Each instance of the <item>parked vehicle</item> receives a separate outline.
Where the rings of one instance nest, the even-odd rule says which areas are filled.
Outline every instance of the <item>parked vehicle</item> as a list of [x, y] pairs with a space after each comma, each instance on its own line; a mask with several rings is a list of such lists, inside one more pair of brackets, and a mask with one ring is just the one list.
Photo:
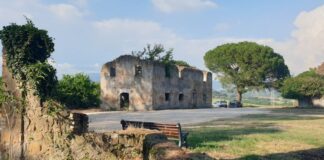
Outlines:
[[236, 100], [233, 100], [229, 102], [229, 108], [241, 108], [242, 106], [242, 104]]
[[227, 101], [221, 100], [223, 101], [217, 101], [214, 103], [213, 104], [214, 107], [222, 107], [227, 108]]

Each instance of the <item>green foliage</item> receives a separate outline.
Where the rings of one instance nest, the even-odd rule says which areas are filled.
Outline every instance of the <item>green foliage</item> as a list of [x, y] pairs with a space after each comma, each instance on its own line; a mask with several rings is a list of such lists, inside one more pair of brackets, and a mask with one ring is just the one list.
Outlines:
[[153, 49], [149, 43], [144, 49], [143, 47], [143, 51], [132, 51], [132, 55], [137, 57], [141, 59], [153, 61], [163, 62], [161, 63], [167, 64], [171, 63], [173, 59], [173, 54], [172, 56], [173, 49], [170, 49], [166, 51], [163, 46], [164, 45], [158, 44], [154, 45], [153, 47]]
[[175, 65], [187, 67], [191, 67], [187, 62], [180, 60], [173, 60], [173, 62]]
[[[21, 112], [22, 108], [21, 101], [20, 101], [7, 91], [4, 88], [4, 83], [2, 79], [2, 77], [0, 77], [0, 114], [7, 114], [7, 116], [14, 113], [19, 112]], [[14, 106], [16, 107], [11, 107]]]
[[31, 85], [35, 91], [35, 94], [39, 95], [42, 101], [43, 100], [51, 96], [52, 92], [55, 87], [56, 83], [55, 69], [50, 65], [46, 61], [54, 50], [54, 46], [53, 39], [47, 35], [47, 31], [36, 28], [32, 22], [27, 19], [27, 24], [22, 25], [12, 24], [8, 26], [3, 27], [3, 30], [0, 31], [0, 38], [5, 49], [6, 53], [6, 63], [10, 71], [12, 72], [15, 79], [21, 82], [22, 94], [24, 98], [27, 91], [27, 86]]
[[311, 70], [304, 72], [295, 77], [286, 79], [284, 82], [283, 86], [281, 89], [282, 96], [286, 98], [295, 99], [307, 99], [315, 97], [323, 96], [324, 94], [324, 76], [323, 76], [316, 74], [315, 70]]
[[132, 51], [132, 55], [137, 57], [143, 60], [146, 60], [159, 62], [165, 65], [165, 76], [169, 78], [171, 77], [171, 70], [172, 66], [178, 65], [183, 66], [190, 67], [190, 66], [187, 62], [179, 60], [173, 60], [173, 53], [172, 55], [173, 49], [165, 50], [162, 44], [155, 44], [153, 47], [153, 49], [149, 43], [144, 49], [143, 47], [143, 51]]
[[27, 69], [27, 79], [35, 90], [35, 94], [39, 95], [41, 97], [52, 96], [53, 94], [53, 85], [57, 84], [56, 71], [51, 65], [45, 62], [44, 63], [38, 62], [37, 63], [29, 65]]
[[204, 57], [205, 64], [212, 72], [216, 73], [221, 82], [224, 86], [235, 85], [238, 94], [244, 93], [252, 88], [279, 88], [280, 84], [279, 82], [283, 81], [286, 77], [290, 75], [288, 68], [285, 64], [284, 60], [282, 56], [274, 52], [271, 48], [267, 46], [263, 46], [253, 42], [242, 42], [238, 43], [231, 43], [222, 45], [215, 48], [207, 52]]
[[100, 93], [100, 89], [99, 84], [95, 83], [90, 80], [89, 76], [79, 73], [80, 74], [72, 75], [64, 75], [62, 80], [59, 80], [57, 88], [57, 92], [56, 99], [67, 106], [67, 107], [74, 108], [78, 107], [83, 108], [95, 106], [98, 106], [100, 102], [99, 97]]
[[46, 101], [47, 114], [53, 117], [55, 117], [60, 112], [64, 109], [64, 106], [57, 102], [52, 99], [50, 99]]

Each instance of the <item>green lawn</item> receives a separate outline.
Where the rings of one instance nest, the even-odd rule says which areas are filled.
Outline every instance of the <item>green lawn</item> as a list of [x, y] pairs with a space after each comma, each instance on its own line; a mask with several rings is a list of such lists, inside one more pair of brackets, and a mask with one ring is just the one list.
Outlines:
[[[254, 97], [250, 97], [248, 98], [244, 98], [243, 97], [242, 102], [244, 106], [253, 107], [257, 107], [276, 108], [286, 106], [293, 107], [291, 106], [296, 106], [296, 101], [287, 99], [279, 99], [279, 98], [272, 100], [268, 98], [260, 98]], [[212, 101], [214, 102], [222, 100], [224, 100], [228, 102], [233, 99], [228, 98], [230, 97], [222, 98], [218, 97], [214, 97]]]
[[249, 115], [233, 119], [225, 119], [189, 126], [186, 128], [190, 133], [188, 140], [190, 144], [189, 150], [193, 152], [205, 152], [211, 157], [218, 159], [296, 159], [324, 159], [324, 109], [297, 109], [292, 108], [288, 109], [273, 109], [271, 114]]

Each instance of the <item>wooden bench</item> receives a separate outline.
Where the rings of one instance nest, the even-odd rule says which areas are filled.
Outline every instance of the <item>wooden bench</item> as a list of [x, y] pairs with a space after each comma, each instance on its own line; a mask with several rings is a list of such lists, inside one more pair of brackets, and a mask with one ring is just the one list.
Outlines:
[[187, 141], [187, 137], [189, 133], [187, 132], [182, 131], [180, 123], [174, 124], [165, 124], [150, 122], [132, 121], [125, 120], [121, 120], [122, 129], [125, 130], [129, 127], [138, 128], [142, 128], [147, 129], [156, 130], [160, 131], [168, 137], [171, 138], [180, 140], [179, 141], [179, 147], [188, 147]]

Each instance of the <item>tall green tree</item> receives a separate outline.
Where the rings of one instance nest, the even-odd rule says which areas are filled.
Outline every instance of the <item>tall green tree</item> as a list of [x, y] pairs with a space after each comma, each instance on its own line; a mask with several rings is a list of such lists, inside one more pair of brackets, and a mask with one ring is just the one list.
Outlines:
[[283, 86], [280, 90], [283, 97], [286, 98], [293, 99], [297, 99], [299, 103], [299, 106], [302, 107], [313, 106], [312, 99], [315, 98], [320, 97], [324, 95], [324, 76], [322, 76], [316, 73], [314, 69], [310, 70], [302, 73], [295, 77], [289, 78], [285, 80]]
[[91, 81], [88, 75], [83, 74], [79, 73], [80, 74], [70, 75], [64, 75], [62, 79], [58, 82], [56, 99], [67, 106], [69, 108], [81, 108], [94, 107], [99, 106], [100, 102], [99, 96], [100, 94], [100, 89], [99, 84], [96, 83]]
[[222, 45], [210, 50], [205, 54], [204, 59], [206, 67], [216, 74], [223, 86], [234, 85], [236, 89], [237, 97], [237, 101], [242, 102], [242, 94], [250, 89], [261, 88], [280, 88], [281, 83], [286, 77], [290, 76], [289, 70], [282, 56], [274, 52], [272, 48], [265, 46], [252, 42], [241, 42], [237, 43], [231, 43]]

